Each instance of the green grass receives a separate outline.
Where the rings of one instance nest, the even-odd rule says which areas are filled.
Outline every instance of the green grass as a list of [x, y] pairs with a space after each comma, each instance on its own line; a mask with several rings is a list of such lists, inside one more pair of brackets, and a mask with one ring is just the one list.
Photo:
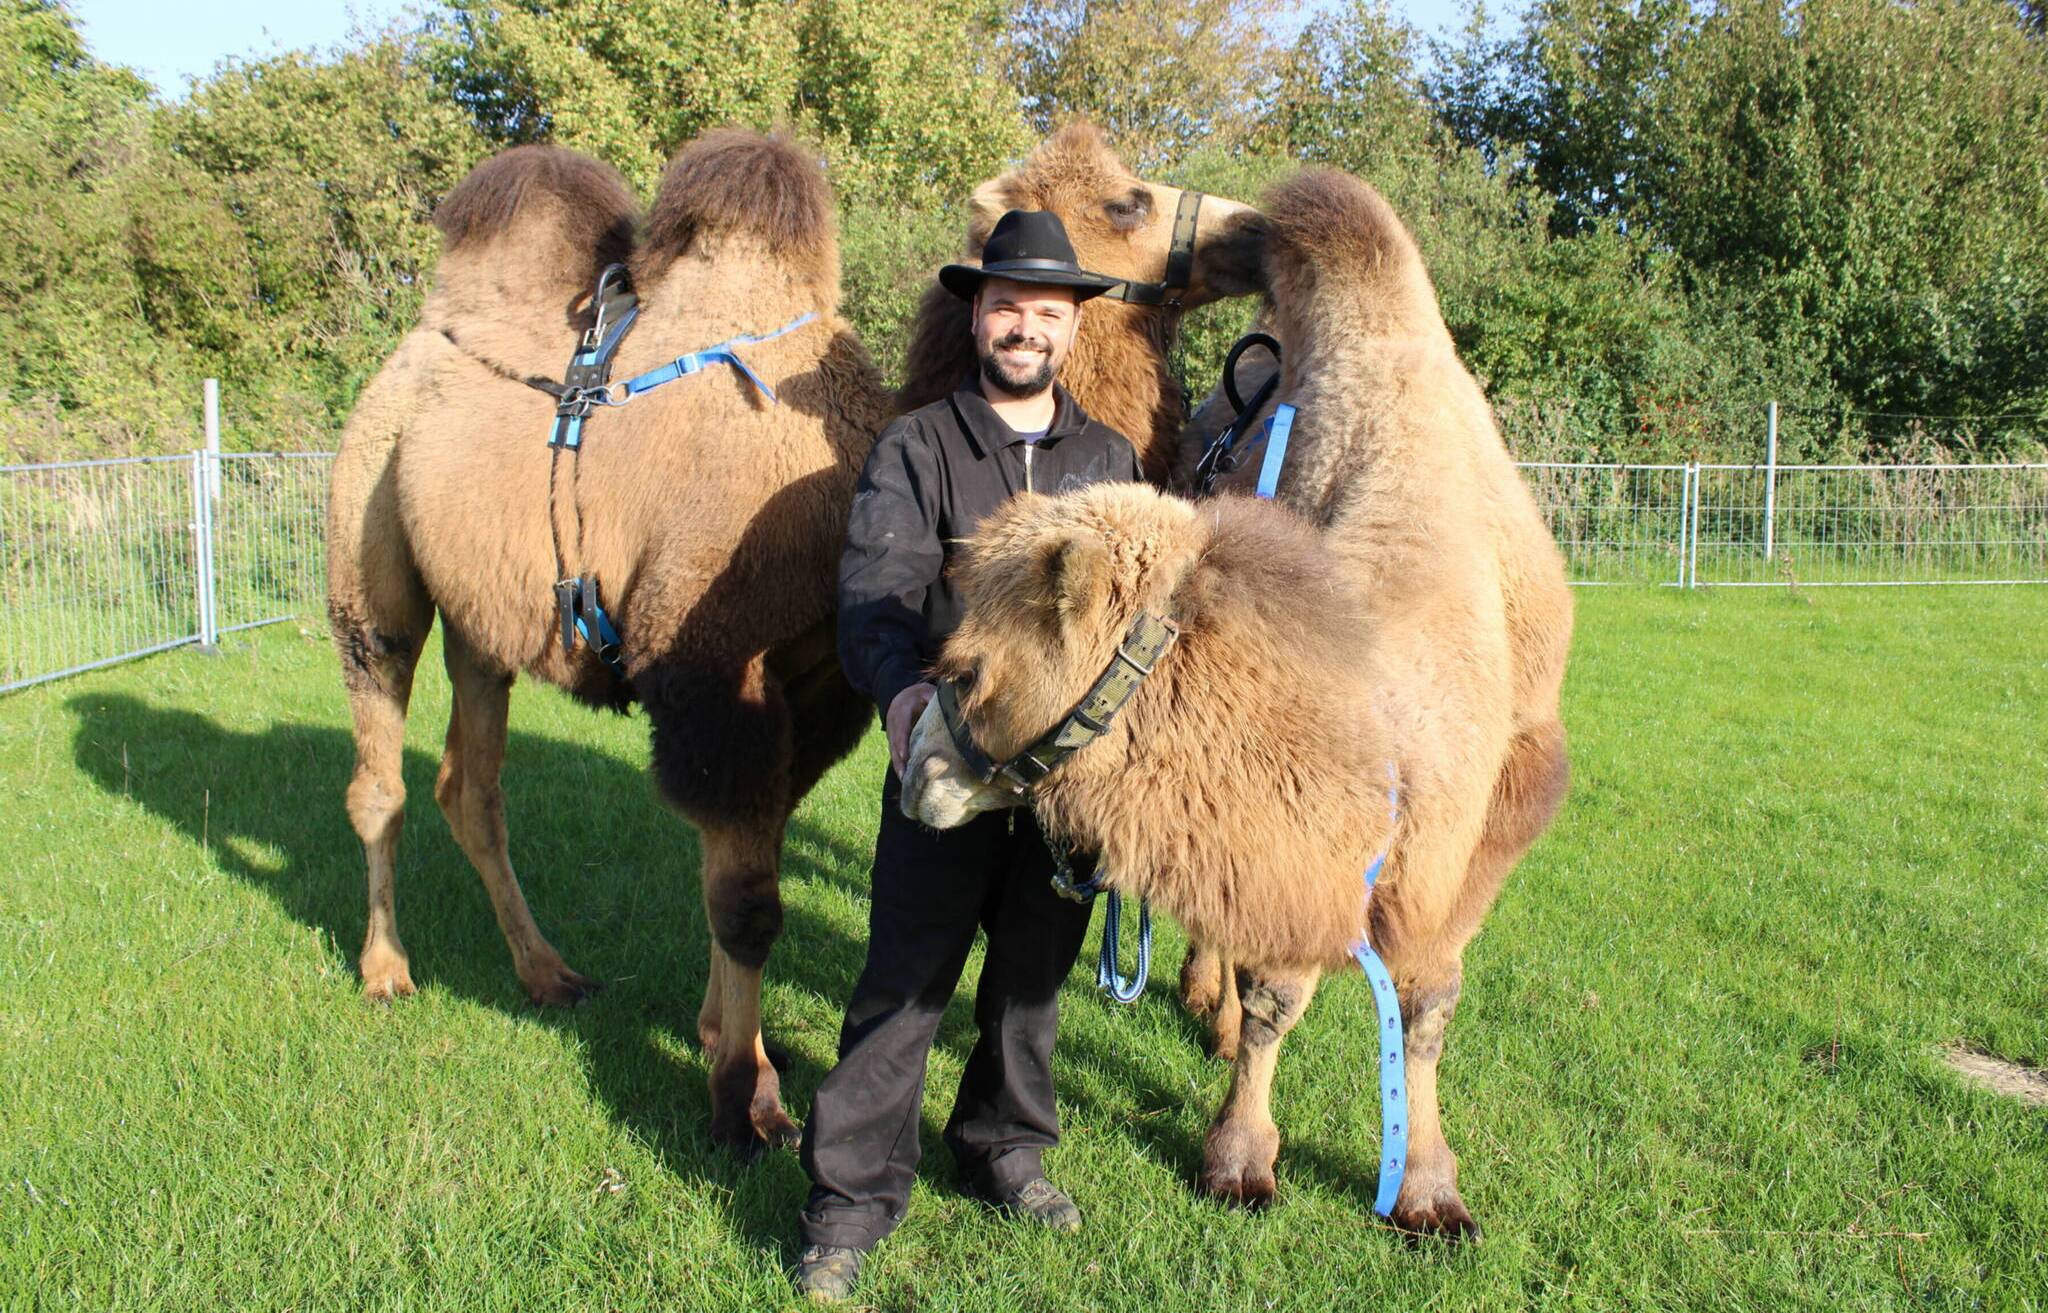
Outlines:
[[[1818, 1308], [2040, 1308], [2048, 1298], [2048, 1113], [1965, 1086], [1938, 1063], [1936, 1046], [1958, 1038], [2036, 1065], [2048, 1058], [2048, 588], [1798, 594], [1588, 590], [1566, 695], [1577, 781], [1560, 823], [1522, 866], [1466, 961], [1466, 996], [1444, 1059], [1445, 1116], [1486, 1241], [1469, 1251], [1403, 1244], [1370, 1216], [1377, 1123], [1368, 992], [1355, 976], [1331, 981], [1287, 1045], [1277, 1087], [1283, 1202], [1265, 1215], [1238, 1215], [1191, 1194], [1203, 1129], [1226, 1081], [1169, 1001], [1175, 942], [1139, 1007], [1100, 1002], [1085, 966], [1070, 981], [1057, 1072], [1067, 1136], [1050, 1165], [1091, 1216], [1084, 1235], [1062, 1238], [1001, 1224], [958, 1196], [937, 1139], [972, 1031], [964, 986], [933, 1053], [924, 1168], [909, 1219], [873, 1263], [868, 1298], [889, 1309]], [[406, 769], [415, 805], [399, 876], [400, 921], [422, 994], [389, 1010], [363, 1006], [351, 968], [363, 921], [360, 853], [340, 808], [351, 745], [328, 646], [290, 627], [232, 639], [223, 657], [175, 654], [0, 699], [0, 794], [9, 863], [0, 878], [0, 1306], [338, 1309], [745, 1308], [778, 1306], [805, 1180], [792, 1155], [741, 1166], [708, 1145], [703, 1065], [692, 1039], [706, 949], [688, 829], [651, 803], [643, 722], [583, 712], [552, 693], [521, 689], [507, 775], [515, 853], [539, 919], [572, 964], [611, 986], [573, 1013], [527, 1007], [483, 893], [429, 801], [446, 700], [438, 670], [422, 678]], [[794, 824], [785, 872], [789, 932], [771, 962], [771, 1031], [794, 1055], [785, 1088], [799, 1117], [832, 1058], [840, 1009], [861, 960], [880, 748], [873, 738], [817, 791]]]

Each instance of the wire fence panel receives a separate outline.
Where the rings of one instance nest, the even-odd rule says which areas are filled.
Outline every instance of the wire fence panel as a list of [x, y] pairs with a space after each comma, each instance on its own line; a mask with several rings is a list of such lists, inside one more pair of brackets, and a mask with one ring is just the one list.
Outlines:
[[1530, 463], [1518, 466], [1566, 558], [1569, 579], [1579, 584], [1678, 583], [1681, 579], [1687, 519], [1688, 470], [1683, 466], [1639, 466]]
[[214, 532], [213, 589], [219, 633], [228, 633], [319, 611], [325, 596], [324, 518], [328, 479], [333, 456], [328, 453], [238, 453], [218, 455], [217, 493], [211, 515]]
[[1699, 527], [1695, 546], [1697, 583], [1716, 586], [1887, 586], [1927, 584], [2048, 582], [2048, 465], [1900, 465], [1892, 466], [1779, 466], [1774, 475], [1765, 467], [1700, 466], [1697, 481]]
[[198, 546], [195, 531], [196, 459], [188, 456], [0, 467], [0, 602], [8, 621], [0, 627], [0, 692], [196, 640], [199, 631]]

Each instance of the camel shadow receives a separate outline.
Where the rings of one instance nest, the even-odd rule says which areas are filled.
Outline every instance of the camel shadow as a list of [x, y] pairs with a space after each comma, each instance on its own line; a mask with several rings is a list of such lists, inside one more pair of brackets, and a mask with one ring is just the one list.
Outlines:
[[[646, 771], [592, 748], [516, 729], [510, 737], [504, 787], [522, 885], [546, 933], [570, 963], [606, 982], [604, 993], [572, 1011], [538, 1011], [517, 981], [483, 887], [431, 803], [436, 759], [409, 749], [403, 763], [410, 821], [395, 874], [400, 924], [420, 987], [575, 1033], [592, 1092], [612, 1120], [651, 1148], [664, 1171], [714, 1184], [736, 1238], [773, 1253], [789, 1246], [809, 1182], [791, 1153], [744, 1162], [710, 1142], [706, 1066], [695, 1040], [696, 1007], [704, 988], [708, 948], [694, 832], [656, 803]], [[115, 694], [71, 698], [74, 762], [105, 794], [129, 798], [208, 849], [221, 869], [268, 895], [289, 917], [324, 934], [351, 968], [364, 926], [363, 855], [340, 803], [355, 757], [351, 735], [339, 727], [293, 721], [244, 732], [195, 712]], [[864, 962], [866, 943], [794, 898], [786, 903], [784, 936], [769, 964], [770, 987], [813, 995], [831, 1025], [791, 1036], [786, 1018], [770, 1007], [771, 1038], [790, 1041], [784, 1100], [800, 1121], [836, 1052], [836, 1021]], [[800, 815], [790, 826], [782, 873], [865, 901], [870, 856]], [[1187, 1097], [1130, 1048], [1067, 1026], [1060, 1047], [1154, 1109], [1177, 1106]], [[1311, 1177], [1371, 1204], [1371, 1145], [1344, 1154], [1291, 1134], [1282, 1150], [1282, 1176]], [[1121, 1130], [1192, 1188], [1202, 1165], [1201, 1138], [1149, 1120], [1117, 1118]], [[975, 1039], [970, 991], [957, 990], [935, 1044], [963, 1062]], [[942, 1193], [956, 1187], [936, 1122], [922, 1117], [920, 1178]], [[1143, 1006], [1167, 1008], [1185, 1044], [1199, 1045], [1200, 1026], [1180, 1012], [1162, 982]], [[1085, 1087], [1070, 1094], [1076, 1110], [1102, 1123], [1115, 1115]], [[1065, 1008], [1099, 1005], [1087, 990], [1069, 987]]]
[[[574, 1010], [536, 1010], [517, 980], [484, 889], [432, 803], [436, 758], [409, 750], [403, 761], [409, 820], [395, 876], [400, 928], [422, 988], [574, 1033], [596, 1100], [674, 1175], [716, 1183], [736, 1235], [771, 1251], [787, 1246], [809, 1184], [793, 1154], [771, 1154], [750, 1165], [710, 1142], [707, 1068], [696, 1042], [696, 1008], [704, 990], [708, 948], [694, 832], [656, 803], [646, 771], [595, 749], [516, 729], [510, 736], [504, 785], [520, 881], [543, 929], [569, 962], [605, 982], [604, 992]], [[327, 937], [336, 956], [352, 968], [365, 920], [362, 852], [341, 805], [355, 755], [351, 735], [339, 727], [297, 722], [243, 732], [199, 713], [116, 694], [72, 697], [74, 763], [108, 796], [128, 798], [206, 847], [221, 869], [268, 895], [287, 915]], [[865, 942], [794, 899], [787, 902], [784, 937], [769, 963], [770, 987], [813, 994], [832, 1023], [791, 1043], [783, 1084], [787, 1103], [800, 1118], [836, 1052], [836, 1021], [864, 960]], [[868, 856], [800, 816], [790, 827], [783, 877], [810, 880], [865, 900]], [[949, 1011], [939, 1042], [964, 1059], [974, 1037], [970, 1004], [960, 996]], [[950, 1186], [945, 1154], [936, 1152], [921, 1171], [937, 1189]], [[927, 1148], [939, 1144], [938, 1127], [925, 1118]], [[771, 1039], [783, 1020], [770, 1005]]]

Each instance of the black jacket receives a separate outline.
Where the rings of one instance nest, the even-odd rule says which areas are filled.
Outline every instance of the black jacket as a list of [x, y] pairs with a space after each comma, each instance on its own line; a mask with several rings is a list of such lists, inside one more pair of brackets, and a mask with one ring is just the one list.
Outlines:
[[1056, 413], [1047, 434], [1034, 447], [1025, 443], [994, 411], [971, 378], [948, 397], [900, 417], [882, 431], [866, 463], [852, 507], [838, 581], [838, 652], [846, 678], [884, 711], [901, 690], [924, 679], [926, 670], [962, 617], [962, 603], [944, 573], [960, 541], [971, 535], [981, 520], [1015, 492], [1028, 489], [1055, 495], [1102, 481], [1136, 481], [1140, 476], [1134, 449], [1125, 436], [1090, 418], [1063, 389], [1055, 389]]

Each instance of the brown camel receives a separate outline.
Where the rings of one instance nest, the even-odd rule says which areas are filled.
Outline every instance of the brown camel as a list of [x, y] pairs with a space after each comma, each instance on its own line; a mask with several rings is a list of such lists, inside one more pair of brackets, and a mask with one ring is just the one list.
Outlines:
[[[746, 1150], [797, 1139], [759, 1033], [762, 967], [783, 920], [776, 882], [785, 823], [808, 789], [855, 744], [872, 713], [843, 683], [832, 648], [834, 575], [856, 477], [874, 436], [898, 406], [838, 313], [839, 269], [832, 199], [811, 155], [786, 140], [721, 129], [687, 146], [672, 163], [636, 243], [634, 199], [612, 170], [556, 147], [518, 147], [480, 165], [436, 212], [445, 250], [422, 320], [364, 392], [345, 432], [329, 495], [330, 616], [354, 718], [358, 756], [347, 804], [368, 860], [369, 918], [361, 965], [366, 997], [383, 1001], [415, 990], [394, 921], [393, 871], [405, 796], [399, 770], [405, 712], [419, 654], [437, 611], [455, 698], [435, 798], [488, 889], [520, 978], [536, 1003], [572, 1003], [595, 986], [565, 963], [534, 923], [510, 861], [500, 777], [510, 685], [522, 670], [597, 704], [646, 706], [659, 791], [701, 833], [701, 881], [714, 944], [698, 1033], [710, 1058], [713, 1138]], [[620, 349], [612, 377], [625, 380], [680, 354], [816, 314], [814, 323], [741, 352], [777, 402], [728, 366], [674, 382], [591, 418], [580, 468], [551, 495], [548, 436], [554, 404], [527, 380], [558, 378], [569, 349], [592, 321], [590, 290], [599, 268], [629, 257], [641, 318]], [[1178, 193], [1130, 177], [1090, 132], [1074, 129], [1035, 153], [1019, 177], [1085, 176], [1105, 189], [1064, 218], [1090, 260], [1118, 278], [1155, 278], [1164, 270]], [[616, 678], [584, 644], [563, 652], [553, 602], [558, 536], [570, 569], [594, 573], [624, 640], [625, 679]], [[1256, 249], [1230, 236], [1245, 208], [1209, 200], [1188, 302], [1255, 287]], [[1163, 310], [1105, 316], [1084, 326], [1073, 357], [1131, 358], [1124, 336], [1163, 352]], [[1149, 197], [1145, 222], [1119, 220], [1139, 189]], [[1079, 207], [1084, 188], [1059, 192]]]
[[[1272, 1198], [1278, 1135], [1267, 1107], [1277, 1045], [1357, 931], [1363, 867], [1384, 847], [1391, 855], [1369, 907], [1370, 934], [1400, 992], [1406, 1047], [1410, 1150], [1393, 1220], [1407, 1229], [1476, 1238], [1437, 1111], [1437, 1061], [1460, 990], [1462, 953], [1512, 867], [1557, 811], [1569, 777], [1557, 707], [1573, 612], [1561, 559], [1495, 428], [1482, 392], [1458, 361], [1416, 247], [1391, 210], [1371, 188], [1339, 172], [1306, 171], [1266, 197], [1265, 273], [1285, 361], [1276, 400], [1299, 407], [1276, 509], [1233, 494], [1194, 504], [1122, 490], [1022, 505], [978, 534], [963, 581], [969, 615], [943, 657], [941, 674], [970, 680], [961, 705], [974, 741], [998, 760], [1058, 722], [1107, 663], [1138, 611], [1177, 616], [1183, 633], [1108, 732], [1045, 778], [1032, 801], [1054, 832], [1102, 852], [1114, 886], [1157, 900], [1186, 924], [1192, 939], [1234, 959], [1243, 1017], [1231, 1091], [1207, 1142], [1203, 1189], [1254, 1204]], [[920, 721], [906, 773], [905, 810], [937, 826], [1014, 799], [969, 774], [938, 712]], [[1387, 766], [1399, 786], [1401, 816], [1388, 835]], [[1318, 539], [1288, 541], [1289, 508]], [[1256, 480], [1255, 459], [1225, 487]]]

